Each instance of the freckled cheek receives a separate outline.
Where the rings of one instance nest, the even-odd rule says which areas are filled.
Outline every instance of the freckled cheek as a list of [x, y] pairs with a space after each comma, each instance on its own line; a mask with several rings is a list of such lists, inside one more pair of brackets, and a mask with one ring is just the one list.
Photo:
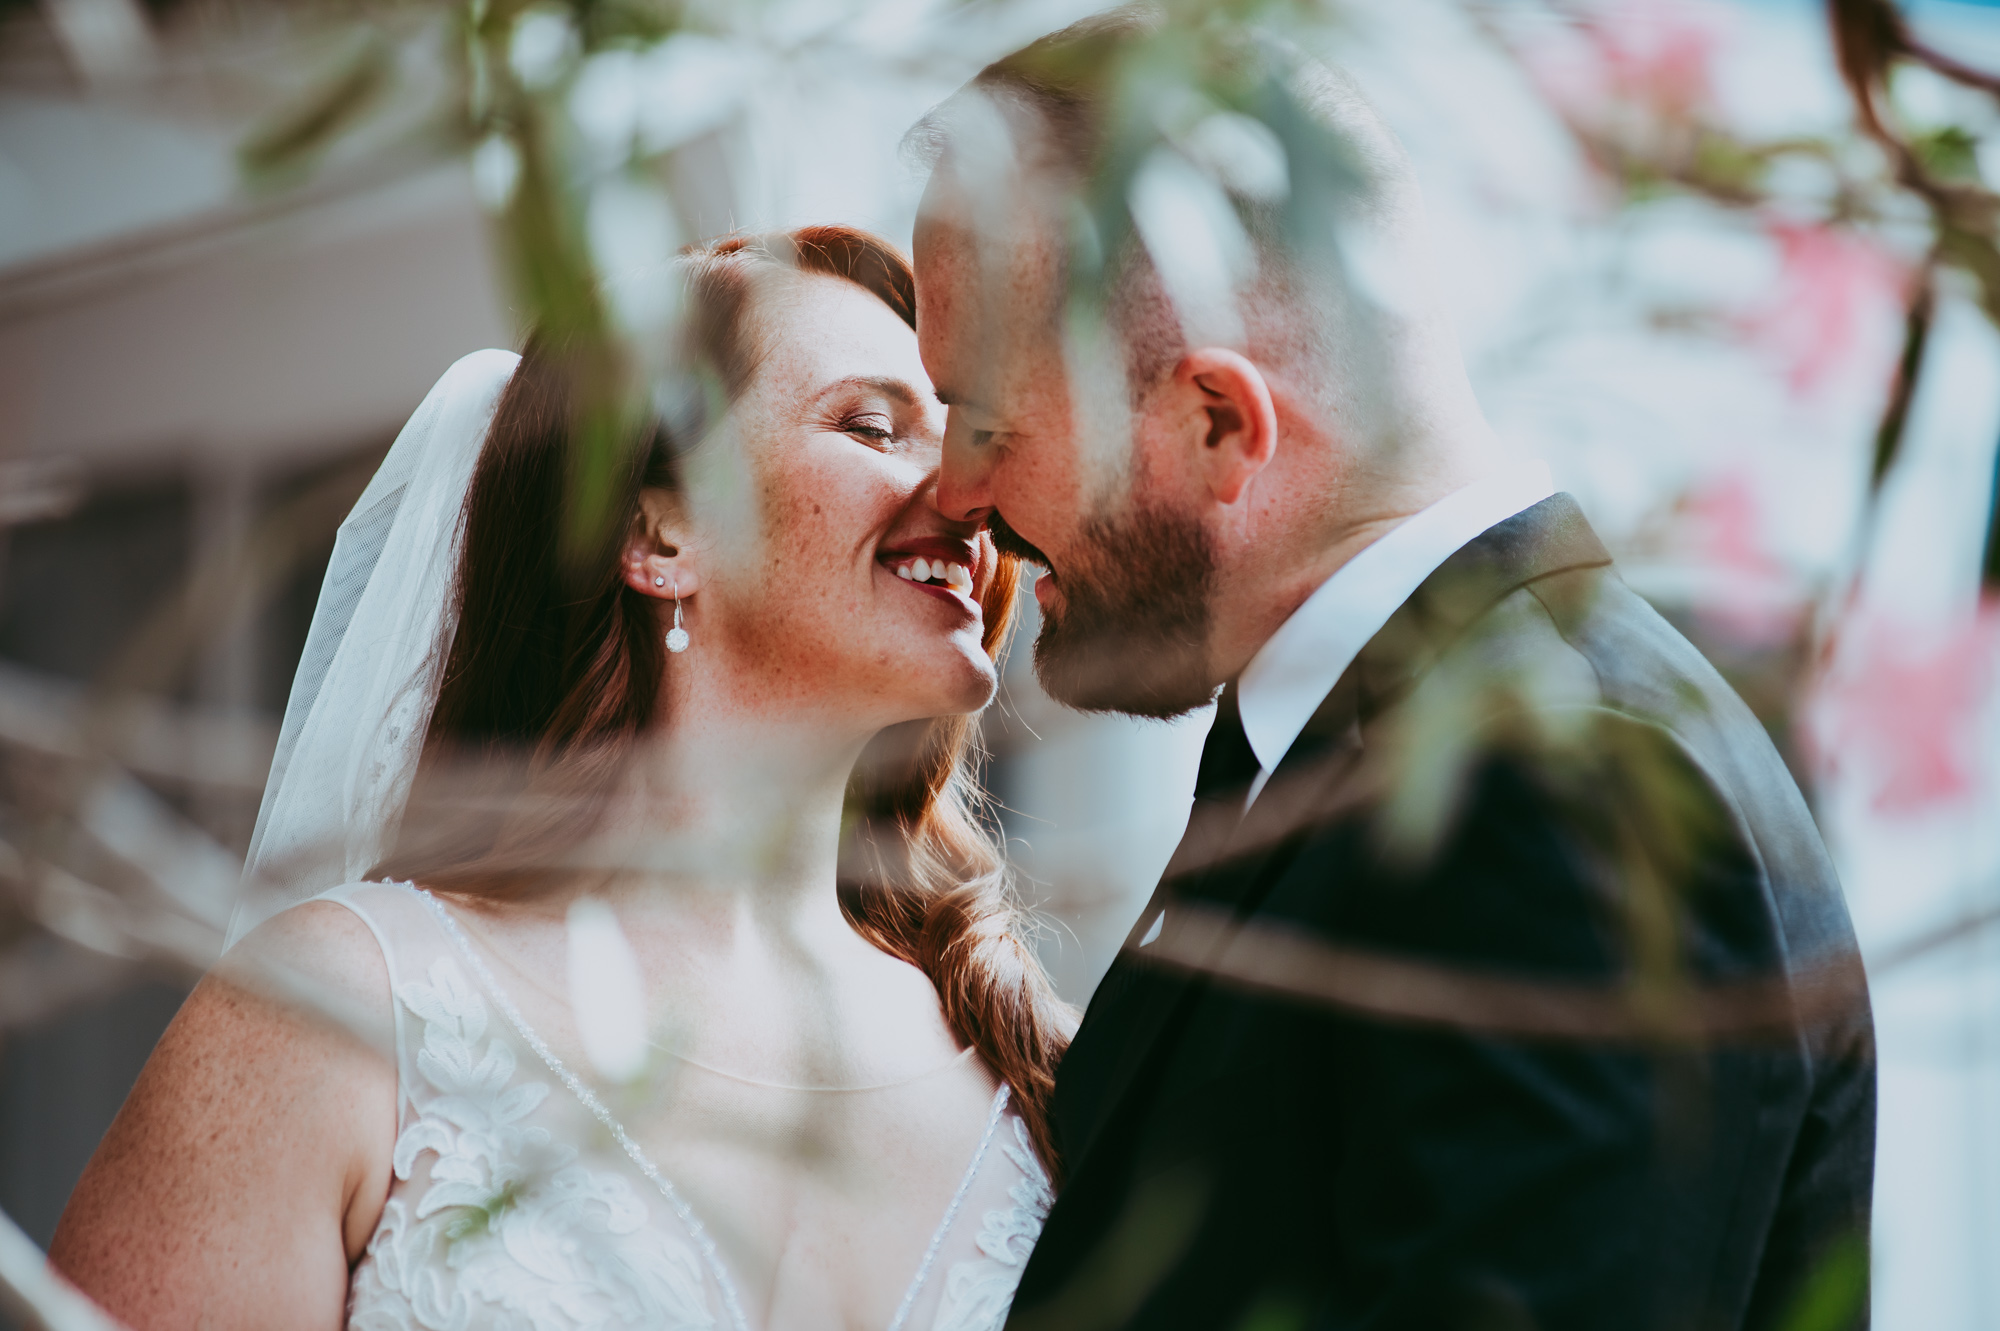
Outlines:
[[853, 586], [858, 557], [868, 550], [871, 536], [885, 527], [893, 514], [872, 490], [856, 485], [854, 476], [838, 471], [808, 471], [801, 469], [767, 491], [770, 542], [765, 573], [772, 580], [784, 579], [796, 599], [815, 604], [822, 612], [850, 613], [858, 587]]

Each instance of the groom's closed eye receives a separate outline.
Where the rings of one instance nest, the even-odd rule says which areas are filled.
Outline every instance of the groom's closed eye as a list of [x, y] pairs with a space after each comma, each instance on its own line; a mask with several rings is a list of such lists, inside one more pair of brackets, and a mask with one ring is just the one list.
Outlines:
[[983, 448], [1005, 432], [991, 413], [979, 405], [945, 389], [938, 389], [935, 394], [938, 401], [952, 412], [954, 418], [963, 422], [966, 442], [972, 448]]
[[[982, 450], [990, 446], [997, 440], [1006, 437], [1007, 431], [994, 427], [991, 423], [981, 424], [971, 419], [964, 419], [962, 411], [955, 411], [954, 415], [959, 417], [955, 427], [962, 446], [972, 450]], [[948, 436], [952, 433], [954, 426], [947, 425]]]

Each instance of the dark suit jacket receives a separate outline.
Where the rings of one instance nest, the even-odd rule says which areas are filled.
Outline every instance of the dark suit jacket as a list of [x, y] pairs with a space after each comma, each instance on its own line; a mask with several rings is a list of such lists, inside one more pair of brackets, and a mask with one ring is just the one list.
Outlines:
[[1850, 924], [1835, 875], [1802, 797], [1756, 718], [1696, 650], [1623, 584], [1572, 499], [1557, 494], [1462, 548], [1404, 605], [1347, 670], [1242, 822], [1201, 803], [1155, 901], [1167, 910], [1157, 942], [1129, 941], [1096, 994], [1058, 1076], [1052, 1116], [1067, 1178], [1019, 1288], [1009, 1328], [1279, 1329], [1284, 1328], [1759, 1328], [1779, 1325], [1809, 1283], [1863, 1324], [1875, 1105], [1871, 1020]]

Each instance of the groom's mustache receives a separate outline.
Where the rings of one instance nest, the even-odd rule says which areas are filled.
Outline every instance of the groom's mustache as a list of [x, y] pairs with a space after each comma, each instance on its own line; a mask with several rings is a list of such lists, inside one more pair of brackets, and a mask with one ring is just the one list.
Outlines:
[[1012, 529], [996, 509], [988, 516], [987, 525], [996, 549], [1002, 553], [1037, 564], [1044, 570], [1051, 570], [1051, 563], [1046, 555]]

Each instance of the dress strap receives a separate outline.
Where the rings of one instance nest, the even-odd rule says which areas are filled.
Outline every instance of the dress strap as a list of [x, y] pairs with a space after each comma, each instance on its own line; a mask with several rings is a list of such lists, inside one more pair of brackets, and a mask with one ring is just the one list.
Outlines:
[[420, 977], [437, 954], [443, 941], [427, 918], [412, 912], [413, 902], [405, 885], [379, 882], [356, 882], [335, 887], [311, 899], [339, 904], [360, 920], [373, 936], [382, 954], [388, 982], [387, 1002], [389, 1006], [393, 1032], [399, 1130], [404, 1119], [417, 1112], [426, 1085], [414, 1067], [415, 1050], [411, 1047], [408, 1012], [399, 995], [412, 976]]
[[917, 1271], [888, 1327], [888, 1331], [901, 1331], [934, 1265], [937, 1256], [987, 1155], [994, 1136], [1011, 1096], [1011, 1089], [1004, 1081], [996, 1091], [980, 1141], [943, 1216], [930, 1241]]

